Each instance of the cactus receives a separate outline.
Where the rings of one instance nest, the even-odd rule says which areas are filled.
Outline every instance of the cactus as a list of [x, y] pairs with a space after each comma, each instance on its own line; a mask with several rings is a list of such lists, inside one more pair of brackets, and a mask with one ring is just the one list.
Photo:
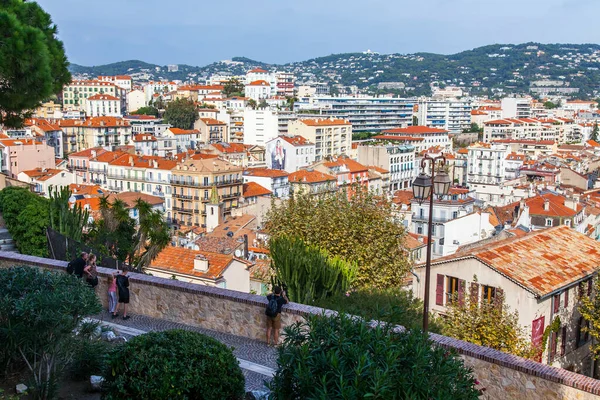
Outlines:
[[279, 237], [271, 239], [269, 246], [272, 260], [272, 267], [274, 271], [274, 278], [273, 283], [285, 284], [287, 288], [287, 293], [291, 301], [299, 302], [305, 304], [311, 304], [318, 300], [335, 294], [339, 294], [348, 291], [356, 275], [356, 265], [348, 262], [338, 256], [334, 257], [329, 255], [326, 251], [313, 246], [307, 246], [302, 240], [295, 238]]
[[50, 227], [64, 235], [76, 241], [82, 241], [83, 230], [87, 225], [89, 218], [89, 212], [83, 209], [77, 204], [72, 208], [69, 207], [69, 200], [71, 193], [68, 187], [63, 187], [59, 189], [51, 186], [49, 190], [50, 198], [49, 212], [50, 216]]

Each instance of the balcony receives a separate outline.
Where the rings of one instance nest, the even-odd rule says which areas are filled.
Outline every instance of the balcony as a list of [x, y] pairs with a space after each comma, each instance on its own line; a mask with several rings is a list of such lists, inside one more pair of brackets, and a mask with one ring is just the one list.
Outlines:
[[193, 182], [182, 180], [172, 178], [168, 181], [173, 185], [188, 187], [211, 188], [214, 186], [220, 187], [232, 185], [236, 185], [243, 184], [243, 179], [239, 179], [227, 180], [220, 181], [206, 184]]
[[173, 197], [178, 199], [190, 201], [192, 200], [194, 196], [189, 195], [185, 195], [177, 193], [173, 193], [172, 196]]
[[[412, 221], [415, 222], [421, 222], [428, 223], [428, 216], [426, 215], [421, 215], [413, 213], [412, 216]], [[450, 220], [452, 218], [445, 218], [433, 217], [432, 220], [433, 223], [444, 223]]]
[[173, 206], [172, 209], [173, 211], [177, 211], [179, 212], [192, 214], [193, 213], [193, 209], [181, 207], [177, 207]]
[[88, 170], [87, 166], [70, 165], [69, 164], [68, 169], [78, 171], [88, 171]]
[[237, 193], [225, 194], [222, 195], [221, 198], [223, 200], [233, 199], [238, 197], [242, 194], [238, 192]]

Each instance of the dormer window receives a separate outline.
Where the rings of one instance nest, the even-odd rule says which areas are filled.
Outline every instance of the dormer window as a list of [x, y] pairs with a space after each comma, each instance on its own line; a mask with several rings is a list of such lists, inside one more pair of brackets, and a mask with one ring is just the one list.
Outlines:
[[553, 225], [553, 220], [550, 218], [546, 218], [545, 222], [545, 226], [548, 227], [552, 227]]

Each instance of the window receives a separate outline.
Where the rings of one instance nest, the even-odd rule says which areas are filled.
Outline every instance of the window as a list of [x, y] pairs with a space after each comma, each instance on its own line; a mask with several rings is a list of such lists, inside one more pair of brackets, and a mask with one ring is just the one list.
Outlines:
[[566, 354], [566, 349], [567, 331], [567, 327], [565, 326], [563, 326], [561, 330], [561, 340], [560, 355], [563, 356]]
[[557, 334], [558, 333], [554, 332], [551, 334], [550, 341], [550, 347], [548, 356], [549, 360], [549, 363], [553, 361], [557, 351]]
[[560, 308], [560, 294], [556, 294], [558, 295], [554, 295], [553, 300], [553, 311], [554, 313], [558, 313]]
[[447, 277], [447, 292], [446, 290], [447, 297], [447, 301], [448, 303], [452, 303], [454, 299], [454, 298], [458, 296], [459, 286], [459, 279], [454, 277]]
[[547, 218], [545, 221], [545, 226], [548, 227], [552, 227], [553, 225], [553, 220], [551, 218]]
[[482, 301], [489, 303], [491, 303], [494, 301], [496, 294], [496, 288], [491, 286], [482, 285]]
[[586, 320], [582, 317], [580, 317], [578, 322], [576, 342], [576, 346], [577, 348], [587, 343], [589, 339], [589, 334], [586, 330], [589, 326], [589, 321]]
[[565, 220], [565, 225], [569, 227], [571, 227], [571, 220]]

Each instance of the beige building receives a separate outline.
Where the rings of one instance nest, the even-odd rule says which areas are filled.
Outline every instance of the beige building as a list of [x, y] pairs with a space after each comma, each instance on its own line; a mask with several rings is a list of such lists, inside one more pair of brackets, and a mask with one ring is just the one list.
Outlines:
[[56, 162], [55, 157], [54, 148], [49, 146], [44, 143], [30, 139], [2, 139], [0, 142], [0, 161], [2, 172], [12, 178], [17, 178], [18, 174], [23, 171], [39, 168], [54, 168]]
[[86, 111], [86, 100], [90, 97], [100, 94], [104, 94], [116, 97], [120, 99], [124, 100], [125, 96], [125, 90], [111, 82], [95, 80], [83, 80], [79, 81], [74, 81], [67, 85], [63, 89], [63, 111]]
[[238, 207], [238, 200], [243, 191], [242, 168], [218, 158], [211, 158], [207, 159], [190, 159], [182, 161], [172, 170], [171, 181], [173, 204], [173, 222], [180, 225], [199, 226], [207, 224], [207, 209], [215, 190], [219, 201], [222, 206], [218, 207], [211, 207], [211, 212], [221, 212], [225, 215], [231, 214], [232, 208]]
[[315, 161], [319, 161], [326, 157], [332, 157], [347, 154], [351, 151], [352, 133], [352, 125], [348, 120], [328, 118], [330, 119], [302, 119], [290, 122], [288, 130], [290, 135], [298, 135], [315, 144]]
[[121, 118], [111, 117], [92, 117], [85, 120], [60, 120], [60, 126], [65, 135], [65, 140], [67, 144], [67, 154], [73, 152], [95, 147], [101, 147], [107, 150], [113, 150], [118, 146], [127, 145], [131, 139], [132, 129], [129, 123]]
[[[589, 337], [582, 329], [586, 324], [578, 310], [581, 296], [592, 292], [592, 280], [600, 264], [600, 243], [566, 226], [561, 226], [519, 235], [514, 237], [461, 250], [450, 256], [435, 260], [432, 264], [429, 301], [431, 311], [443, 315], [449, 303], [463, 299], [467, 296], [476, 296], [478, 302], [491, 302], [502, 294], [509, 309], [518, 311], [519, 322], [534, 344], [541, 344], [544, 331], [558, 318], [560, 326], [557, 332], [551, 333], [540, 360], [550, 365], [573, 370], [578, 373], [589, 375], [592, 371], [589, 350]], [[413, 280], [413, 293], [422, 300], [424, 296], [425, 268], [421, 265], [414, 268], [417, 278]]]
[[201, 134], [201, 141], [207, 144], [218, 143], [229, 143], [229, 128], [226, 123], [213, 118], [199, 118], [195, 124], [195, 128], [199, 130]]

